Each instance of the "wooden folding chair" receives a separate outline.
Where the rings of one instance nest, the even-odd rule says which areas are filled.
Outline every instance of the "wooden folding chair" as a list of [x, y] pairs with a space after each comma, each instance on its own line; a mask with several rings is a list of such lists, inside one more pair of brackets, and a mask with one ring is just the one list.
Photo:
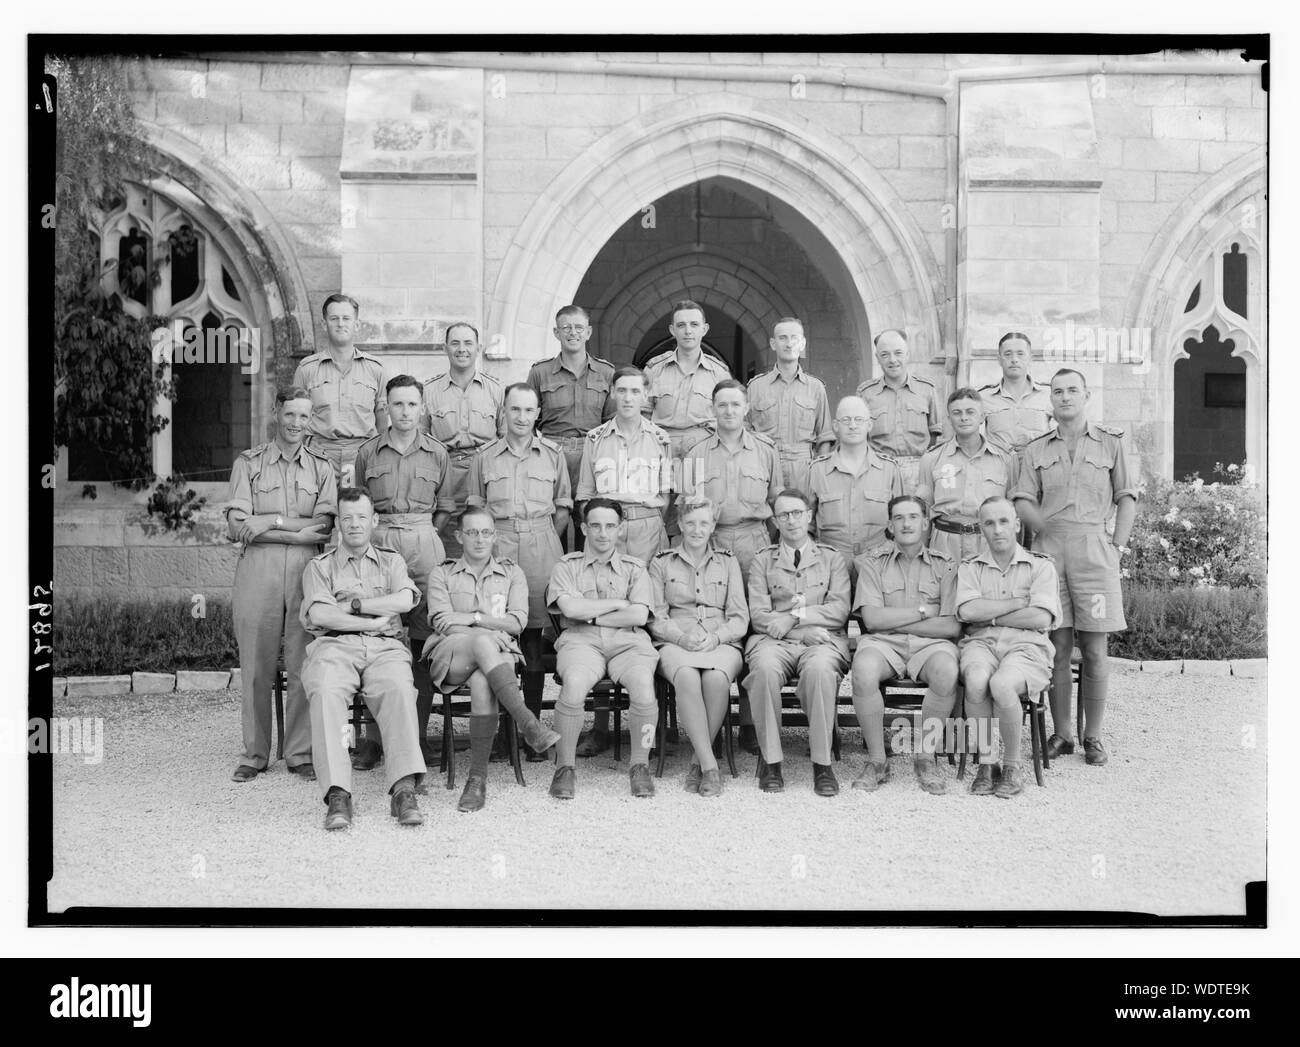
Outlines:
[[[1027, 717], [1030, 721], [1031, 733], [1031, 750], [1036, 782], [1041, 787], [1045, 785], [1043, 770], [1050, 769], [1050, 759], [1047, 752], [1046, 714], [1048, 689], [1044, 688], [1034, 699], [1022, 695], [1020, 701], [1022, 709], [1022, 724]], [[960, 754], [957, 779], [963, 779], [969, 745], [963, 744]]]

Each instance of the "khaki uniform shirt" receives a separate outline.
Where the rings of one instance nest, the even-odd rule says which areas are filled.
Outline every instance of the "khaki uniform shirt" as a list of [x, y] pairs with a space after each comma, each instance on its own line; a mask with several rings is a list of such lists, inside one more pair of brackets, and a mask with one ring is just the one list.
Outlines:
[[449, 612], [482, 613], [485, 617], [513, 619], [518, 625], [517, 633], [527, 626], [529, 611], [528, 587], [523, 571], [510, 560], [499, 560], [492, 556], [477, 575], [463, 557], [445, 561], [430, 572], [428, 600], [430, 626], [438, 614]]
[[1137, 473], [1123, 439], [1123, 431], [1112, 427], [1090, 423], [1079, 439], [1073, 461], [1059, 432], [1055, 428], [1027, 444], [1021, 453], [1011, 497], [1028, 499], [1038, 504], [1045, 523], [1053, 521], [1104, 525], [1113, 505], [1125, 496], [1137, 497]]
[[931, 616], [951, 616], [956, 614], [956, 565], [945, 553], [925, 547], [911, 561], [901, 555], [895, 543], [861, 557], [853, 610], [860, 615], [863, 608], [918, 608], [924, 604]]
[[994, 495], [1005, 496], [1014, 478], [1015, 463], [1009, 454], [981, 437], [979, 452], [970, 457], [960, 448], [955, 437], [925, 452], [921, 459], [916, 494], [930, 502], [932, 514], [968, 518], [960, 522], [974, 522], [979, 506], [986, 498]]
[[554, 516], [557, 508], [573, 508], [568, 471], [562, 451], [554, 442], [536, 433], [525, 453], [519, 456], [510, 447], [505, 436], [487, 444], [470, 464], [467, 505], [488, 508], [495, 519], [542, 519]]
[[1034, 383], [1030, 378], [1031, 389], [1019, 400], [1003, 388], [1002, 382], [985, 385], [979, 390], [985, 413], [985, 432], [990, 441], [1009, 451], [1018, 452], [1031, 440], [1042, 434], [1054, 425], [1049, 385]]
[[618, 428], [617, 419], [612, 418], [590, 432], [584, 442], [576, 500], [581, 503], [599, 495], [626, 503], [663, 509], [674, 484], [668, 433], [644, 418], [639, 420], [639, 428], [630, 440]]
[[917, 456], [923, 454], [931, 445], [931, 434], [940, 435], [943, 429], [943, 414], [934, 384], [925, 378], [909, 373], [902, 387], [896, 390], [887, 385], [883, 377], [877, 377], [858, 386], [857, 395], [866, 401], [872, 420], [869, 441], [875, 449], [897, 456]]
[[750, 565], [748, 590], [751, 622], [756, 634], [760, 634], [779, 615], [789, 613], [796, 617], [799, 626], [822, 626], [836, 636], [844, 636], [850, 608], [850, 586], [848, 569], [844, 558], [833, 547], [809, 540], [801, 549], [800, 566], [794, 567], [793, 552], [782, 543], [770, 545], [757, 553]]
[[684, 488], [687, 493], [706, 496], [714, 502], [717, 525], [726, 526], [769, 520], [773, 514], [769, 503], [782, 488], [782, 473], [777, 448], [765, 435], [742, 431], [740, 451], [734, 453], [725, 447], [717, 434], [707, 437], [688, 450], [682, 463]]
[[894, 460], [869, 448], [862, 470], [854, 474], [843, 461], [839, 449], [813, 460], [809, 483], [814, 525], [818, 540], [863, 552], [884, 540], [884, 530], [888, 522], [888, 503], [892, 497], [903, 494], [901, 474]]
[[658, 554], [650, 563], [649, 575], [653, 592], [652, 618], [649, 629], [654, 639], [664, 643], [678, 643], [689, 628], [696, 623], [702, 624], [724, 644], [740, 646], [748, 632], [749, 614], [741, 571], [737, 560], [732, 554], [708, 547], [698, 568], [678, 546]]
[[366, 438], [376, 434], [376, 411], [386, 409], [386, 383], [389, 377], [379, 359], [358, 349], [346, 373], [340, 371], [328, 352], [314, 353], [301, 360], [294, 373], [292, 386], [304, 388], [311, 394], [313, 408], [310, 430], [313, 435], [323, 439]]
[[599, 640], [606, 634], [628, 631], [639, 634], [649, 641], [648, 635], [639, 627], [604, 627], [564, 617], [559, 607], [560, 598], [567, 596], [589, 599], [625, 599], [634, 604], [641, 604], [652, 610], [654, 599], [648, 573], [642, 561], [615, 551], [608, 562], [599, 562], [589, 550], [566, 554], [553, 568], [547, 592], [548, 611], [559, 617], [565, 637]]
[[783, 457], [810, 458], [817, 445], [835, 439], [831, 424], [828, 396], [823, 382], [798, 367], [792, 380], [786, 380], [775, 366], [771, 371], [754, 377], [748, 384], [749, 424], [752, 429], [771, 438]]
[[499, 379], [479, 369], [464, 390], [453, 382], [449, 372], [433, 379], [425, 385], [424, 402], [427, 417], [425, 423], [426, 430], [449, 450], [475, 449], [503, 434], [502, 420], [503, 388]]
[[587, 354], [585, 367], [581, 374], [574, 373], [564, 365], [562, 355], [536, 363], [531, 367], [526, 380], [539, 396], [539, 427], [542, 434], [551, 438], [581, 437], [612, 416], [613, 410], [610, 395], [615, 368], [612, 363]]
[[357, 451], [355, 472], [358, 484], [367, 490], [378, 513], [389, 514], [454, 512], [456, 506], [448, 480], [449, 462], [445, 449], [429, 434], [417, 430], [415, 442], [404, 452], [400, 452], [391, 444], [391, 428], [363, 444]]
[[712, 404], [712, 393], [717, 383], [731, 377], [729, 370], [702, 349], [696, 368], [689, 372], [683, 370], [675, 348], [656, 357], [645, 366], [648, 395], [648, 415], [651, 421], [665, 429], [674, 431], [695, 428], [711, 428], [715, 420]]
[[1057, 573], [1050, 557], [1025, 549], [1017, 544], [1014, 556], [1006, 571], [999, 568], [990, 550], [965, 560], [958, 566], [955, 601], [958, 611], [967, 602], [978, 599], [1006, 599], [1029, 597], [1029, 606], [1045, 609], [1052, 618], [1047, 630], [1039, 631], [999, 625], [966, 626], [966, 638], [987, 638], [993, 642], [995, 650], [1002, 651], [1017, 644], [1028, 642], [1040, 647], [1049, 661], [1053, 656], [1053, 648], [1048, 633], [1057, 626], [1061, 618]]
[[287, 517], [310, 518], [320, 515], [337, 516], [337, 483], [331, 462], [317, 451], [301, 444], [294, 458], [285, 458], [277, 442], [273, 440], [241, 453], [234, 461], [231, 474], [228, 510], [239, 509], [251, 515], [275, 514]]
[[[361, 599], [395, 594], [404, 591], [411, 592], [413, 605], [420, 595], [416, 586], [411, 580], [403, 557], [398, 553], [368, 545], [360, 555], [354, 557], [341, 542], [336, 548], [311, 559], [303, 576], [303, 598], [300, 610], [300, 621], [308, 632], [319, 637], [330, 630], [312, 623], [309, 614], [311, 607], [319, 603], [337, 607], [339, 599], [355, 597]], [[398, 617], [392, 616], [390, 625], [374, 635], [403, 638], [406, 633]]]

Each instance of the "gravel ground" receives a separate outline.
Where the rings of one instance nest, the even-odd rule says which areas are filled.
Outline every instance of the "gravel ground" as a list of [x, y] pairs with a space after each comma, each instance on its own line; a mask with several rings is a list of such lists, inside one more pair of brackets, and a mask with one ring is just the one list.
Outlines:
[[737, 780], [724, 776], [724, 796], [708, 801], [681, 791], [686, 759], [670, 758], [655, 799], [634, 801], [627, 793], [626, 765], [606, 758], [579, 761], [577, 798], [568, 804], [549, 799], [550, 764], [524, 764], [528, 787], [518, 788], [507, 763], [491, 764], [487, 809], [471, 816], [454, 810], [468, 757], [458, 753], [458, 790], [448, 793], [439, 779], [421, 803], [426, 825], [402, 831], [389, 816], [381, 771], [356, 774], [353, 829], [326, 834], [315, 786], [291, 777], [281, 762], [251, 784], [229, 782], [238, 757], [238, 700], [225, 692], [59, 700], [56, 715], [104, 718], [104, 759], [93, 765], [74, 755], [55, 756], [53, 912], [80, 905], [115, 906], [876, 909], [1044, 909], [1129, 910], [1170, 916], [1243, 913], [1245, 882], [1265, 878], [1266, 748], [1264, 680], [1114, 674], [1106, 732], [1111, 761], [1105, 769], [1087, 768], [1080, 753], [1054, 763], [1041, 790], [1028, 772], [1025, 794], [1011, 801], [973, 797], [953, 783], [944, 797], [926, 796], [915, 786], [908, 756], [894, 756], [891, 780], [874, 795], [848, 789], [865, 758], [856, 729], [845, 733], [839, 798], [814, 797], [803, 730], [786, 730], [786, 793], [773, 796], [758, 792], [751, 757], [740, 753]]

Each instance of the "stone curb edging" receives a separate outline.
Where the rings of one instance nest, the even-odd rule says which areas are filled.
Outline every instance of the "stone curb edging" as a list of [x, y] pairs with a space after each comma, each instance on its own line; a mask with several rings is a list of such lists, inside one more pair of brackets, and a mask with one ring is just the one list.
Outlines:
[[[181, 670], [174, 673], [136, 672], [126, 675], [75, 677], [55, 677], [52, 681], [53, 697], [74, 697], [130, 694], [162, 694], [186, 691], [242, 690], [241, 669], [219, 671]], [[1223, 661], [1191, 660], [1140, 661], [1112, 657], [1112, 669], [1156, 675], [1189, 675], [1262, 679], [1267, 677], [1267, 659], [1239, 659]]]

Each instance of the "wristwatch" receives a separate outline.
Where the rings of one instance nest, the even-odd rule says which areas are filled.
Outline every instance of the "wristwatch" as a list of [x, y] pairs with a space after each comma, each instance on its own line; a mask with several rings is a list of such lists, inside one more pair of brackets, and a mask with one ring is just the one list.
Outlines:
[[360, 598], [354, 596], [350, 602], [350, 608], [352, 613], [357, 614], [361, 614], [361, 602]]
[[474, 613], [473, 619], [474, 625], [480, 625], [483, 619], [482, 613], [476, 610]]
[[274, 521], [274, 526], [277, 528], [283, 528], [285, 522], [283, 516], [277, 515]]
[[1114, 544], [1121, 558], [1130, 552], [1129, 546]]

